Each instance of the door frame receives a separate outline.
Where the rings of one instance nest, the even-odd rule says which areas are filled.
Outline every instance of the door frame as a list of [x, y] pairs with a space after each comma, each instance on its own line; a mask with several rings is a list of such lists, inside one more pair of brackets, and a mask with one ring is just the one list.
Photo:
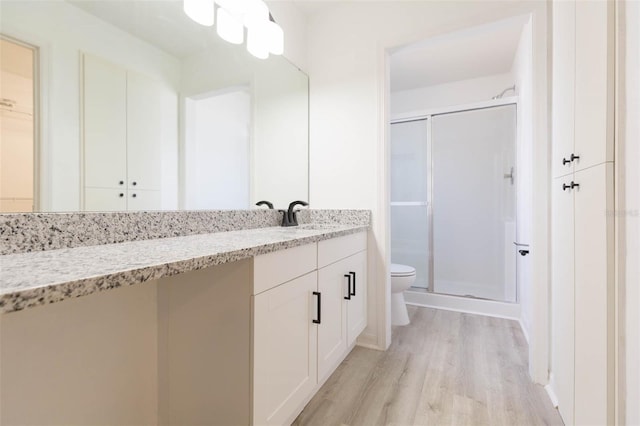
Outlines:
[[0, 34], [0, 39], [13, 43], [26, 48], [33, 52], [33, 114], [32, 118], [33, 128], [33, 150], [34, 154], [33, 161], [33, 208], [32, 212], [38, 212], [42, 210], [41, 190], [41, 163], [41, 140], [42, 126], [41, 122], [42, 108], [41, 98], [44, 97], [42, 89], [44, 86], [41, 74], [42, 53], [41, 49], [36, 43], [32, 43], [32, 40], [24, 39], [2, 31]]
[[[550, 15], [550, 7], [528, 13], [531, 25], [531, 78], [532, 158], [532, 197], [533, 215], [531, 249], [531, 278], [532, 292], [530, 301], [532, 322], [529, 332], [529, 374], [534, 382], [543, 385], [549, 384], [550, 348], [550, 269], [551, 265], [550, 250], [550, 208], [551, 204], [550, 169], [551, 146], [550, 123], [550, 51], [548, 30]], [[378, 347], [385, 348], [389, 346], [391, 338], [390, 313], [390, 281], [388, 277], [390, 260], [389, 215], [389, 203], [390, 103], [390, 56], [395, 46], [389, 46], [378, 43], [378, 67], [381, 78], [378, 79], [378, 98], [382, 106], [379, 112], [377, 149], [379, 170], [377, 183], [378, 195], [373, 229], [379, 244], [381, 255], [375, 270], [379, 278], [375, 284], [378, 292], [377, 309], [378, 317]]]

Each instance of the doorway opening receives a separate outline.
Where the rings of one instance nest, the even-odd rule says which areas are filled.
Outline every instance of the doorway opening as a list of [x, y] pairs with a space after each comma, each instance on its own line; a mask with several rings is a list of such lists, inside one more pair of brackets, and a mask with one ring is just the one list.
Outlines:
[[38, 151], [36, 117], [37, 93], [37, 48], [14, 39], [1, 35], [0, 40], [0, 213], [23, 212], [38, 211], [38, 180], [37, 167]]
[[408, 303], [521, 319], [522, 300], [530, 298], [531, 286], [528, 246], [531, 239], [531, 201], [532, 53], [530, 16], [522, 16], [436, 37], [396, 49], [390, 55], [391, 84], [390, 163], [390, 211], [391, 263], [408, 265], [416, 269], [416, 280], [405, 296]]
[[246, 209], [250, 206], [251, 134], [251, 98], [249, 87], [236, 87], [185, 98], [185, 153], [184, 174], [185, 178], [184, 207], [189, 210], [214, 209]]

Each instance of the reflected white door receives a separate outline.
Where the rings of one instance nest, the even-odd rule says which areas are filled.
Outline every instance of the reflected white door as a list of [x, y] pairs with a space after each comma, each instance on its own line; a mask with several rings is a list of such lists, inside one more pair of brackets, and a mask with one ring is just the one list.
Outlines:
[[434, 292], [512, 302], [516, 301], [516, 250], [514, 245], [516, 228], [515, 213], [516, 197], [515, 172], [516, 110], [515, 104], [495, 107], [437, 115], [432, 118], [433, 191], [432, 197], [433, 225], [433, 258]]

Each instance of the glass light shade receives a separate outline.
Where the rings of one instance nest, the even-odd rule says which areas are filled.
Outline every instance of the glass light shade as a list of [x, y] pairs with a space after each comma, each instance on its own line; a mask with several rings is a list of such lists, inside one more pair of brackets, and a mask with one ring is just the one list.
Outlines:
[[223, 8], [218, 8], [217, 19], [217, 34], [226, 41], [235, 44], [241, 44], [244, 40], [244, 28], [241, 20], [237, 18], [234, 14]]
[[204, 26], [214, 26], [214, 0], [183, 0], [183, 10], [187, 16], [196, 22]]
[[245, 9], [243, 13], [244, 17], [244, 24], [247, 28], [264, 23], [269, 21], [269, 10], [267, 4], [262, 0], [243, 0], [245, 4]]
[[284, 36], [282, 28], [276, 23], [272, 21], [268, 21], [267, 25], [269, 37], [268, 41], [269, 43], [269, 49], [270, 53], [277, 55], [282, 55], [284, 50]]
[[269, 42], [268, 35], [265, 31], [266, 25], [254, 25], [248, 29], [247, 42], [247, 50], [254, 56], [260, 59], [264, 59], [268, 58], [269, 54]]
[[248, 0], [214, 0], [220, 7], [225, 9], [234, 15], [242, 15], [246, 12], [247, 8], [246, 4]]

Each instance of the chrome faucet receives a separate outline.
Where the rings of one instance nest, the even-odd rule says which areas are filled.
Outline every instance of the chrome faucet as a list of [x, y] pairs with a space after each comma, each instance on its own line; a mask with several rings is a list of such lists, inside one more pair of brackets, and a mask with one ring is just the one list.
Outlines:
[[283, 213], [283, 217], [282, 226], [285, 227], [294, 226], [298, 226], [297, 217], [297, 211], [293, 211], [296, 205], [308, 206], [308, 202], [298, 200], [290, 203], [287, 211], [278, 210]]

